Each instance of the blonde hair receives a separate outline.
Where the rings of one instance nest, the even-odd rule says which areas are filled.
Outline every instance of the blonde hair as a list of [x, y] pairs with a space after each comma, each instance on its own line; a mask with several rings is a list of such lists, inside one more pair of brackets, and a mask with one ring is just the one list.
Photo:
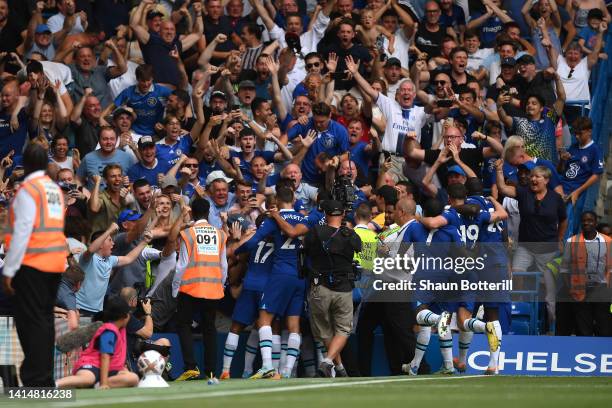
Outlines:
[[552, 174], [551, 170], [547, 167], [543, 166], [535, 166], [531, 171], [532, 174], [538, 174], [549, 180], [551, 179]]
[[502, 156], [504, 160], [504, 161], [508, 161], [509, 157], [508, 156], [516, 151], [516, 147], [525, 145], [524, 139], [522, 137], [515, 135], [513, 135], [507, 138], [505, 145], [504, 143], [504, 148]]

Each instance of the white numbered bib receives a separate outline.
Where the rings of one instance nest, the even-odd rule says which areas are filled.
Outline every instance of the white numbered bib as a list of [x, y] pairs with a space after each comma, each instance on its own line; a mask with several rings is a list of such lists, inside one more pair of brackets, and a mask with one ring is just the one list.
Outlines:
[[218, 255], [220, 243], [217, 234], [216, 230], [212, 227], [195, 227], [196, 246], [196, 250], [199, 255]]
[[44, 185], [47, 203], [48, 215], [47, 213], [48, 218], [53, 219], [61, 220], [63, 215], [63, 208], [61, 196], [62, 193], [55, 183], [51, 182], [46, 182], [42, 184]]

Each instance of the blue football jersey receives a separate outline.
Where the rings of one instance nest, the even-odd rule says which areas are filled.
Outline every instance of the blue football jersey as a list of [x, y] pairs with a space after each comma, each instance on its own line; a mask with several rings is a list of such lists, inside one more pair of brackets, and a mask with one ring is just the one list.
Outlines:
[[442, 213], [442, 216], [447, 220], [449, 225], [455, 226], [459, 231], [461, 236], [462, 242], [466, 244], [468, 247], [472, 248], [478, 240], [479, 235], [481, 230], [487, 227], [490, 220], [490, 214], [486, 211], [482, 211], [476, 216], [472, 218], [463, 216], [457, 212], [455, 208], [449, 208]]
[[272, 268], [274, 248], [274, 242], [270, 239], [266, 239], [258, 242], [256, 248], [250, 252], [246, 274], [243, 283], [243, 289], [263, 292]]
[[[252, 238], [241, 246], [236, 252], [253, 251], [259, 244], [259, 242], [270, 236], [274, 243], [273, 261], [271, 274], [280, 274], [298, 276], [298, 270], [299, 251], [301, 247], [301, 240], [298, 238], [291, 238], [284, 235], [274, 220], [266, 218]], [[285, 209], [280, 211], [281, 217], [287, 221], [290, 225], [294, 226], [300, 223], [304, 223], [305, 217], [299, 213], [292, 210]]]
[[[496, 222], [489, 222], [486, 228], [481, 229], [479, 232], [478, 241], [488, 243], [499, 242], [499, 243], [503, 242], [503, 230], [506, 228], [505, 221], [498, 221]], [[494, 206], [488, 199], [483, 196], [470, 196], [466, 201], [467, 204], [476, 204], [480, 205], [482, 211], [492, 214], [495, 210]]]

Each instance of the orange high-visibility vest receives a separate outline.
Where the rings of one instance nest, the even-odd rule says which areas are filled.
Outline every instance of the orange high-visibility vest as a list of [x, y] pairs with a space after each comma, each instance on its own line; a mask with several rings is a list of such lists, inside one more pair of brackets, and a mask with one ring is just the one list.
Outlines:
[[193, 297], [209, 299], [221, 299], [224, 295], [222, 279], [221, 257], [224, 251], [226, 240], [225, 232], [207, 223], [199, 223], [186, 230], [181, 232], [181, 236], [185, 243], [188, 252], [189, 262], [185, 270], [180, 283], [179, 291], [187, 294]]
[[[63, 195], [58, 185], [45, 175], [25, 181], [19, 189], [23, 189], [32, 197], [36, 204], [36, 212], [32, 231], [23, 260], [22, 264], [43, 272], [56, 273], [64, 273], [68, 251], [64, 231], [64, 215], [65, 211]], [[12, 205], [9, 210], [9, 222], [10, 230], [5, 237], [5, 243], [8, 250], [10, 246], [15, 220], [14, 209]]]

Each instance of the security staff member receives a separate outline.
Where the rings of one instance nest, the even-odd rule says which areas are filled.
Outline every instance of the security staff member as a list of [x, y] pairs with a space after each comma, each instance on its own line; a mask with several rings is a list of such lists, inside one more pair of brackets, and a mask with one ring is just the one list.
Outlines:
[[353, 268], [353, 258], [355, 253], [361, 251], [362, 245], [359, 236], [349, 228], [342, 226], [342, 220], [344, 212], [342, 203], [334, 200], [330, 200], [323, 203], [327, 225], [318, 225], [311, 229], [305, 237], [304, 248], [306, 256], [312, 261], [309, 272], [311, 283], [311, 287], [308, 297], [311, 315], [311, 325], [313, 334], [316, 340], [323, 342], [327, 348], [327, 356], [320, 364], [318, 369], [320, 376], [331, 377], [335, 362], [336, 372], [344, 372], [340, 355], [352, 330], [353, 314], [352, 292], [355, 278]]
[[376, 233], [369, 229], [368, 225], [372, 219], [372, 214], [371, 207], [366, 203], [362, 203], [356, 209], [354, 218], [356, 224], [354, 228], [355, 233], [359, 236], [362, 242], [362, 250], [355, 254], [354, 258], [360, 265], [363, 271], [362, 278], [357, 285], [358, 286], [353, 293], [354, 295], [353, 299], [357, 303], [361, 302], [366, 294], [363, 290], [369, 287], [369, 279], [372, 275], [374, 260], [376, 258], [379, 241]]
[[61, 190], [45, 173], [48, 162], [48, 156], [44, 149], [38, 145], [29, 145], [23, 156], [23, 163], [26, 176], [9, 209], [9, 230], [5, 237], [5, 245], [8, 250], [5, 260], [3, 284], [5, 293], [12, 295], [17, 333], [25, 356], [20, 373], [23, 385], [33, 387], [54, 387], [53, 364], [55, 334], [53, 310], [62, 273], [65, 269], [68, 250], [64, 233], [64, 202]]
[[177, 298], [178, 333], [184, 360], [185, 370], [182, 375], [178, 377], [177, 381], [197, 379], [200, 375], [193, 353], [193, 343], [191, 329], [193, 313], [200, 311], [204, 350], [205, 375], [213, 377], [216, 370], [216, 349], [217, 351], [215, 320], [217, 303], [224, 295], [223, 287], [227, 276], [226, 235], [223, 231], [209, 224], [207, 220], [211, 204], [206, 200], [198, 198], [191, 203], [192, 215], [195, 222], [193, 226], [181, 232], [179, 257], [173, 282], [173, 296]]
[[[379, 325], [383, 329], [385, 349], [391, 375], [400, 375], [402, 364], [412, 360], [416, 343], [416, 338], [412, 329], [416, 322], [413, 309], [406, 292], [391, 293], [390, 291], [373, 291], [369, 293], [368, 301], [363, 303], [359, 315], [357, 332], [359, 348], [360, 371], [363, 376], [371, 376], [371, 368], [374, 331]], [[394, 222], [401, 226], [398, 231], [386, 237], [384, 243], [379, 249], [385, 249], [390, 250], [389, 257], [402, 256], [407, 250], [406, 245], [401, 244], [404, 235], [410, 223], [415, 222], [416, 203], [410, 199], [402, 199], [397, 202], [394, 214]], [[386, 269], [374, 278], [389, 282], [399, 282], [410, 277], [408, 270]]]

